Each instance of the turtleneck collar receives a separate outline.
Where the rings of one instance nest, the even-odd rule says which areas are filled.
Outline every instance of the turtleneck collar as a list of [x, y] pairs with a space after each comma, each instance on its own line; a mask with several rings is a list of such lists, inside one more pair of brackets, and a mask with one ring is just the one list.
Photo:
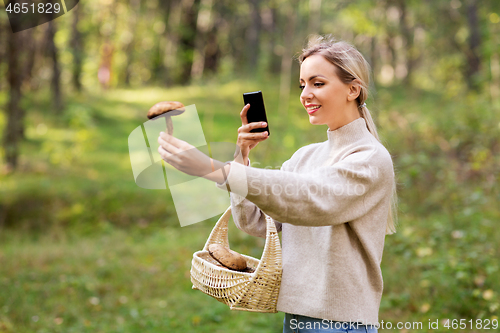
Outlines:
[[353, 143], [368, 135], [372, 136], [368, 130], [365, 119], [361, 117], [347, 124], [332, 131], [328, 128], [327, 131], [328, 143], [336, 148], [339, 148]]

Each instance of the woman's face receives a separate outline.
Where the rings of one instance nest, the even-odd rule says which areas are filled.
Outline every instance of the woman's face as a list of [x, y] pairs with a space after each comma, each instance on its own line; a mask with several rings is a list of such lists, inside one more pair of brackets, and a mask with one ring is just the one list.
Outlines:
[[301, 103], [305, 108], [309, 115], [310, 123], [316, 125], [327, 124], [330, 130], [336, 129], [360, 117], [355, 104], [352, 100], [352, 84], [344, 84], [339, 78], [336, 73], [336, 67], [322, 56], [316, 54], [308, 57], [302, 62], [300, 70], [300, 86], [302, 90], [300, 97]]

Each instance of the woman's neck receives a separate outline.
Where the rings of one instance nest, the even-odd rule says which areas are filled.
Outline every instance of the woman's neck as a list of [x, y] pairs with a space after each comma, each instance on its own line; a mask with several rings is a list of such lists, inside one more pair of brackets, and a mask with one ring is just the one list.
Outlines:
[[358, 110], [357, 103], [355, 100], [348, 103], [345, 110], [339, 114], [342, 116], [337, 117], [331, 123], [327, 124], [329, 128], [330, 132], [331, 131], [335, 130], [345, 125], [350, 123], [355, 120], [361, 117], [359, 112]]

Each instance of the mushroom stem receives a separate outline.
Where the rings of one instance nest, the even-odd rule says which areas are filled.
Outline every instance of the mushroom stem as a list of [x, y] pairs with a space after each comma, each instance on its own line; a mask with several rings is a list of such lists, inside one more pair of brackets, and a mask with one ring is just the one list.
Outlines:
[[165, 116], [166, 125], [167, 129], [167, 132], [169, 135], [173, 135], [173, 124], [171, 118], [171, 116], [167, 116], [169, 115]]

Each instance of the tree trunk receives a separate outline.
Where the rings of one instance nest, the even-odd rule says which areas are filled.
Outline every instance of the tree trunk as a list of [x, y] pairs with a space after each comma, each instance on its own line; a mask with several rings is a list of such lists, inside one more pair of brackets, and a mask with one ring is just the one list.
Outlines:
[[130, 16], [128, 22], [130, 26], [130, 38], [126, 47], [125, 48], [126, 62], [124, 70], [124, 83], [126, 86], [130, 86], [131, 70], [132, 65], [134, 60], [134, 51], [136, 40], [136, 36], [135, 32], [137, 25], [137, 17], [140, 10], [140, 4], [141, 0], [130, 0]]
[[163, 0], [158, 2], [160, 13], [159, 17], [163, 18], [162, 19], [163, 27], [163, 31], [158, 30], [155, 22], [154, 31], [156, 35], [154, 39], [155, 41], [154, 51], [151, 58], [151, 77], [149, 81], [154, 82], [160, 82], [164, 79], [166, 70], [164, 62], [165, 52], [165, 33], [167, 29], [168, 19], [170, 8], [172, 1], [167, 0]]
[[29, 29], [23, 32], [24, 36], [23, 44], [25, 49], [23, 53], [25, 53], [27, 58], [25, 63], [23, 66], [23, 73], [18, 75], [22, 75], [21, 81], [29, 82], [32, 76], [33, 69], [34, 67], [37, 50], [37, 44], [35, 39], [33, 36], [33, 29]]
[[376, 84], [376, 76], [375, 78], [377, 71], [377, 57], [378, 59], [377, 50], [377, 36], [373, 36], [369, 39], [371, 39], [370, 48], [370, 59], [369, 57], [370, 62], [371, 70], [373, 77], [373, 84]]
[[500, 57], [498, 53], [495, 53], [491, 55], [490, 62], [491, 79], [490, 88], [491, 97], [493, 101], [496, 101], [500, 99]]
[[177, 54], [179, 46], [179, 28], [181, 25], [182, 6], [180, 0], [170, 1], [162, 6], [164, 9], [164, 21], [166, 25], [165, 37], [166, 41], [164, 56], [164, 60], [165, 74], [164, 79], [165, 85], [169, 86], [175, 83], [178, 71], [178, 63]]
[[318, 34], [320, 33], [321, 21], [321, 0], [309, 0], [309, 10], [308, 29], [310, 34]]
[[391, 67], [395, 70], [397, 66], [397, 54], [395, 46], [395, 37], [392, 33], [388, 33], [386, 39], [387, 47], [389, 51], [390, 57], [391, 58], [390, 61]]
[[59, 114], [63, 111], [60, 80], [60, 71], [58, 55], [58, 50], [54, 40], [56, 29], [55, 23], [53, 20], [48, 23], [47, 28], [47, 42], [49, 55], [52, 60], [52, 69], [53, 69], [51, 82], [52, 98], [53, 106], [57, 114]]
[[[209, 72], [213, 74], [217, 73], [221, 51], [219, 46], [218, 39], [219, 27], [221, 23], [221, 19], [220, 15], [217, 10], [216, 10], [212, 11], [213, 19], [213, 23], [207, 35], [207, 39], [204, 52], [204, 72]], [[217, 9], [217, 4], [216, 7], [215, 9]]]
[[291, 83], [292, 67], [293, 41], [296, 36], [295, 35], [296, 16], [297, 16], [295, 8], [298, 1], [294, 1], [286, 6], [284, 15], [287, 20], [284, 43], [284, 50], [282, 56], [280, 82], [280, 91], [279, 112], [284, 121], [283, 126], [286, 127], [288, 116], [288, 111]]
[[23, 126], [24, 110], [21, 108], [20, 103], [22, 96], [21, 86], [22, 80], [22, 67], [20, 59], [22, 52], [22, 40], [24, 36], [24, 32], [14, 33], [8, 32], [8, 46], [7, 50], [8, 66], [9, 100], [7, 105], [6, 114], [7, 121], [5, 128], [3, 144], [5, 155], [5, 161], [7, 166], [7, 170], [15, 170], [18, 165], [19, 145]]
[[181, 70], [180, 76], [177, 78], [177, 82], [184, 85], [190, 83], [194, 52], [196, 35], [198, 34], [197, 27], [197, 19], [200, 0], [183, 0], [182, 3], [183, 15], [183, 19], [181, 23], [183, 25], [180, 36], [179, 44], [180, 48]]
[[169, 56], [168, 52], [170, 40], [170, 35], [172, 34], [171, 27], [171, 22], [172, 12], [175, 5], [173, 0], [165, 0], [163, 1], [159, 1], [159, 6], [161, 13], [162, 20], [165, 26], [164, 30], [158, 37], [158, 60], [157, 69], [158, 73], [155, 74], [157, 81], [167, 84], [172, 80], [169, 77], [170, 74], [168, 66], [168, 62]]
[[269, 64], [269, 71], [274, 74], [278, 74], [280, 72], [281, 62], [281, 58], [282, 54], [277, 50], [279, 49], [278, 44], [277, 38], [278, 34], [278, 28], [279, 12], [276, 7], [278, 5], [274, 4], [274, 5], [271, 9], [271, 18], [272, 18], [270, 34], [270, 56], [271, 58]]
[[[21, 55], [22, 59], [17, 61], [22, 63], [22, 67], [19, 68], [18, 74], [21, 86], [22, 87], [24, 83], [31, 88], [31, 81], [37, 50], [37, 45], [36, 40], [34, 37], [33, 29], [28, 29], [21, 32], [23, 34], [20, 38], [22, 45], [21, 47], [22, 53]], [[21, 141], [25, 139], [25, 129], [23, 125], [18, 127], [18, 132], [19, 140]], [[25, 110], [21, 109], [21, 118], [24, 119], [24, 111]]]
[[477, 9], [477, 0], [469, 0], [467, 3], [467, 19], [470, 33], [468, 43], [469, 41], [469, 48], [466, 53], [467, 59], [466, 79], [467, 83], [469, 89], [474, 90], [478, 90], [480, 86], [478, 81], [478, 77], [480, 70], [481, 61], [479, 56], [479, 52], [481, 43], [481, 38], [479, 28]]
[[205, 58], [205, 53], [207, 42], [207, 37], [209, 30], [212, 30], [214, 13], [212, 9], [213, 5], [213, 0], [201, 0], [197, 21], [197, 33], [195, 39], [195, 46], [193, 58], [193, 63], [191, 72], [191, 76], [193, 80], [197, 80], [201, 78], [203, 74], [204, 70]]
[[83, 62], [83, 41], [82, 35], [78, 28], [78, 24], [80, 19], [80, 14], [82, 3], [80, 2], [73, 10], [72, 32], [71, 43], [72, 52], [73, 56], [72, 73], [72, 82], [73, 86], [76, 91], [81, 92], [82, 89], [81, 78]]
[[6, 219], [7, 215], [7, 209], [6, 205], [4, 205], [0, 204], [0, 231], [2, 230], [5, 224]]
[[250, 15], [251, 19], [251, 24], [247, 31], [246, 38], [246, 51], [248, 68], [251, 73], [255, 73], [257, 69], [258, 62], [260, 53], [260, 35], [262, 23], [260, 12], [260, 0], [249, 0], [251, 11]]
[[410, 87], [412, 78], [415, 61], [414, 42], [414, 29], [410, 25], [408, 21], [407, 10], [405, 0], [398, 0], [397, 3], [400, 13], [400, 25], [402, 32], [403, 37], [406, 45], [405, 49], [406, 53], [406, 64], [407, 74], [403, 80], [403, 84]]
[[[7, 60], [7, 56], [8, 34], [11, 33], [11, 32], [8, 20], [0, 20], [0, 69], [1, 67], [3, 62]], [[2, 91], [7, 88], [3, 86], [6, 82], [3, 81], [5, 80], [0, 80], [0, 91]]]

